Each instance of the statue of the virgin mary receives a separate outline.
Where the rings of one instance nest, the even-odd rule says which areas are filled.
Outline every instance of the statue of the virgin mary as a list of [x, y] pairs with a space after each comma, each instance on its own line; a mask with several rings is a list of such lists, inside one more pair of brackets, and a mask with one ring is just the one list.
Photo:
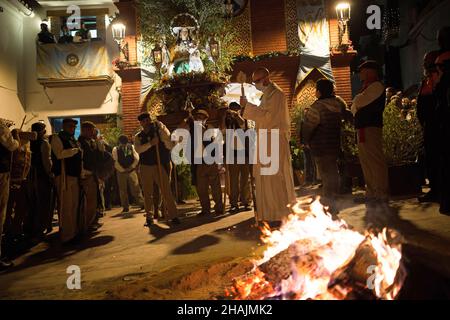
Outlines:
[[[200, 52], [196, 43], [193, 38], [193, 33], [198, 29], [195, 18], [187, 14], [182, 15], [189, 18], [195, 22], [195, 25], [190, 25], [186, 24], [181, 26], [173, 26], [172, 28], [173, 34], [177, 37], [176, 44], [170, 52], [170, 56], [169, 75], [193, 72], [204, 72], [204, 67], [200, 57]], [[175, 17], [172, 23], [177, 22]]]

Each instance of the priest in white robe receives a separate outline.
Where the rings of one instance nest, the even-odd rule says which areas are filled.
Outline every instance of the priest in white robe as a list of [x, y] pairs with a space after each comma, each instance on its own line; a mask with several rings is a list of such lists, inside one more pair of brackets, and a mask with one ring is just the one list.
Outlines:
[[[253, 81], [257, 89], [263, 92], [260, 105], [258, 106], [249, 103], [245, 97], [241, 97], [241, 105], [244, 109], [243, 118], [255, 121], [258, 138], [258, 143], [255, 154], [259, 154], [259, 149], [268, 150], [267, 152], [270, 156], [272, 161], [278, 161], [278, 171], [267, 174], [269, 170], [265, 170], [274, 163], [263, 164], [259, 156], [256, 157], [256, 164], [253, 165], [253, 172], [255, 180], [256, 190], [256, 197], [257, 219], [270, 222], [279, 221], [288, 216], [290, 212], [288, 206], [296, 203], [296, 197], [294, 187], [289, 140], [290, 142], [290, 127], [291, 123], [287, 104], [286, 97], [281, 88], [271, 81], [269, 71], [264, 68], [258, 68], [253, 74]], [[278, 157], [274, 157], [270, 152], [273, 142], [271, 139], [271, 130], [278, 129], [279, 134], [275, 136], [278, 141], [279, 148], [274, 148], [274, 153], [278, 152]], [[263, 129], [267, 129], [267, 144], [258, 137]]]

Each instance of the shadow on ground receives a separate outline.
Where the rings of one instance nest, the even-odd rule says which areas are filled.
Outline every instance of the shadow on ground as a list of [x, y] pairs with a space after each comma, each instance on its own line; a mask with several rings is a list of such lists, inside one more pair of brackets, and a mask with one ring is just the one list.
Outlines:
[[[59, 233], [54, 233], [48, 236], [46, 240], [48, 244], [48, 248], [31, 255], [27, 256], [25, 260], [21, 264], [6, 270], [1, 273], [0, 274], [12, 273], [35, 266], [62, 260], [67, 257], [85, 250], [96, 247], [100, 247], [106, 245], [114, 240], [114, 236], [97, 236], [99, 232], [95, 232], [86, 237], [81, 239], [75, 244], [61, 244], [59, 241]], [[21, 252], [11, 257], [14, 258], [25, 253]]]
[[215, 245], [219, 243], [221, 239], [215, 236], [209, 235], [203, 235], [201, 236], [196, 238], [174, 249], [171, 253], [172, 254], [178, 255], [187, 254], [191, 254], [202, 251], [204, 248]]

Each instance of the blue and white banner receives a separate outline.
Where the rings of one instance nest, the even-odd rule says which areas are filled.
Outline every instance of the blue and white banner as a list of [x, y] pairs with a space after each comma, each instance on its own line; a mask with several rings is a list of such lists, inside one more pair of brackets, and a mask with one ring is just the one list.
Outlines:
[[297, 78], [297, 86], [313, 68], [317, 68], [330, 79], [334, 80], [331, 67], [330, 56], [330, 44], [329, 25], [326, 16], [325, 8], [323, 0], [297, 0], [298, 33], [300, 41], [300, 54], [301, 58], [300, 65], [300, 69]]

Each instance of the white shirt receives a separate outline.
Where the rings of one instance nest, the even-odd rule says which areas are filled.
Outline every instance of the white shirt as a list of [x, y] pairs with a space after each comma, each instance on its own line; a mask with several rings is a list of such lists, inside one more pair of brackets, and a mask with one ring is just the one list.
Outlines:
[[0, 123], [0, 144], [2, 145], [11, 152], [15, 150], [19, 147], [19, 141], [15, 140], [12, 136], [11, 132], [8, 127]]
[[376, 81], [369, 85], [365, 90], [358, 94], [354, 97], [353, 102], [351, 109], [351, 110], [354, 116], [359, 110], [368, 105], [374, 101], [382, 95], [385, 90], [384, 86], [380, 81]]

